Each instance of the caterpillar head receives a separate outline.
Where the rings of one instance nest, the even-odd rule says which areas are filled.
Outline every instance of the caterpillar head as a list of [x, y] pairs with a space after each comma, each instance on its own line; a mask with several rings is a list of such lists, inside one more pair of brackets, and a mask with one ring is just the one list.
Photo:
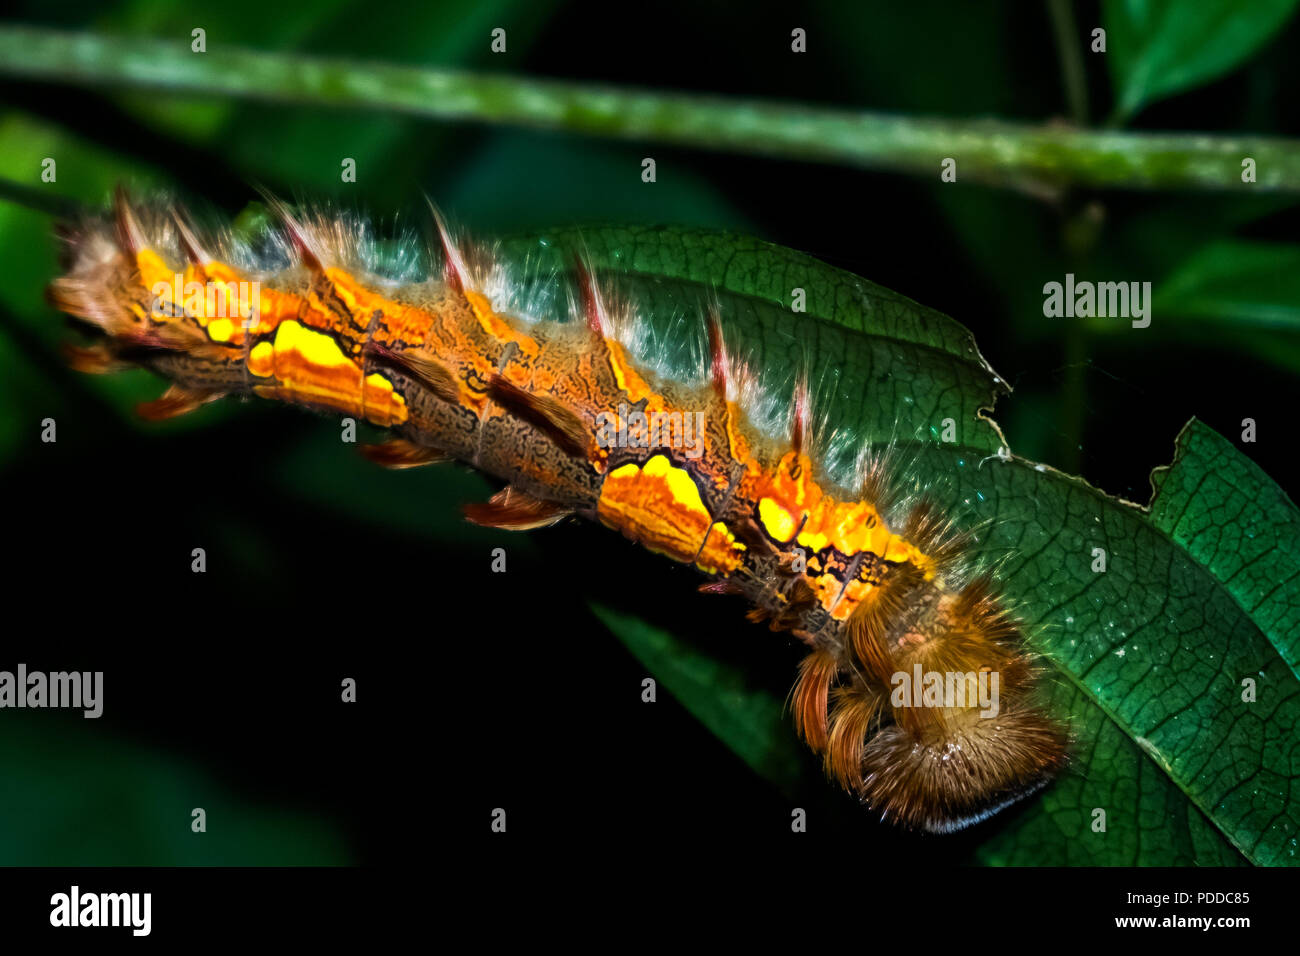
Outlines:
[[1066, 762], [1066, 737], [1036, 703], [1037, 674], [1018, 627], [992, 596], [988, 578], [979, 578], [953, 594], [906, 566], [860, 603], [846, 623], [838, 650], [827, 647], [815, 651], [796, 688], [796, 716], [809, 743], [823, 752], [828, 772], [884, 819], [929, 832], [951, 832], [975, 823], [1044, 786]]

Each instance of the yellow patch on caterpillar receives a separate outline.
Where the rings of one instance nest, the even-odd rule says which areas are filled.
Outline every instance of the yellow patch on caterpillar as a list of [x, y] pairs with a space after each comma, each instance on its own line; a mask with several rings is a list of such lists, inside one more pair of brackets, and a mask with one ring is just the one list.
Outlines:
[[275, 346], [269, 341], [261, 341], [254, 345], [250, 351], [246, 365], [250, 373], [259, 377], [271, 377], [274, 373], [274, 364]]
[[404, 396], [394, 390], [393, 383], [379, 373], [371, 373], [365, 377], [362, 391], [361, 414], [369, 421], [384, 428], [406, 421], [408, 413]]
[[736, 569], [740, 563], [739, 553], [747, 550], [745, 545], [739, 542], [724, 522], [718, 521], [711, 526], [704, 544], [695, 562], [696, 566], [708, 574], [712, 575], [729, 572]]
[[148, 248], [143, 248], [136, 253], [135, 258], [136, 267], [139, 273], [141, 283], [145, 288], [151, 290], [162, 285], [173, 286], [176, 273], [171, 267], [167, 265], [157, 253]]
[[539, 351], [538, 345], [535, 340], [514, 328], [494, 311], [489, 300], [480, 293], [466, 289], [464, 294], [475, 316], [485, 332], [499, 341], [515, 343], [523, 355], [529, 358], [536, 357]]
[[847, 556], [870, 552], [889, 562], [914, 564], [923, 570], [927, 579], [933, 575], [933, 560], [902, 536], [891, 533], [872, 504], [865, 501], [841, 502], [825, 494], [813, 478], [811, 461], [803, 453], [787, 452], [766, 483], [758, 502], [759, 520], [772, 538], [782, 545], [794, 542], [813, 553], [829, 546]]
[[305, 327], [297, 321], [287, 320], [278, 324], [273, 342], [261, 341], [250, 350], [247, 366], [251, 373], [260, 377], [274, 378], [279, 384], [254, 386], [259, 394], [269, 397], [295, 398], [362, 417], [378, 425], [389, 426], [406, 422], [408, 415], [405, 398], [395, 391], [391, 382], [377, 372], [363, 377], [361, 367], [346, 355], [330, 335]]
[[769, 496], [760, 499], [758, 504], [760, 521], [774, 541], [783, 544], [788, 543], [794, 536], [798, 526], [793, 515]]
[[282, 378], [295, 366], [316, 370], [331, 370], [360, 371], [356, 363], [346, 356], [336, 341], [327, 334], [309, 329], [294, 321], [285, 321], [278, 326], [274, 342], [277, 372]]
[[354, 325], [359, 329], [363, 330], [368, 326], [372, 313], [377, 309], [386, 313], [395, 308], [395, 304], [384, 298], [369, 291], [347, 272], [338, 268], [327, 268], [323, 274], [333, 287], [333, 291], [352, 317]]
[[216, 318], [208, 322], [207, 329], [209, 336], [213, 341], [223, 343], [230, 342], [234, 333], [234, 323], [228, 318]]
[[749, 441], [740, 430], [737, 423], [740, 419], [740, 409], [736, 403], [728, 400], [725, 404], [726, 415], [725, 426], [729, 450], [733, 461], [746, 462], [750, 461], [751, 451]]
[[[657, 552], [682, 562], [692, 562], [712, 529], [713, 520], [691, 475], [684, 469], [673, 465], [666, 455], [653, 455], [643, 467], [635, 463], [627, 463], [612, 470], [603, 480], [597, 507], [598, 516], [607, 526], [618, 529], [630, 538]], [[728, 570], [739, 566], [739, 558], [731, 557], [722, 566]]]
[[636, 403], [647, 397], [657, 397], [654, 391], [645, 381], [628, 358], [622, 345], [610, 338], [605, 340], [610, 367], [619, 388], [626, 393], [631, 403]]
[[[820, 551], [826, 548], [831, 542], [826, 535], [814, 530], [807, 530], [800, 533], [796, 539], [796, 543], [802, 547], [812, 552]], [[770, 501], [770, 499], [765, 499], [765, 501]]]
[[245, 324], [258, 313], [262, 301], [252, 302], [252, 295], [259, 289], [259, 283], [245, 281], [237, 271], [219, 262], [189, 263], [181, 273], [176, 272], [151, 249], [140, 249], [135, 258], [141, 284], [149, 293], [148, 308], [132, 301], [127, 307], [143, 322], [147, 321], [157, 326], [179, 326], [183, 323], [192, 323], [206, 331], [211, 341], [221, 344], [241, 345], [244, 341]]

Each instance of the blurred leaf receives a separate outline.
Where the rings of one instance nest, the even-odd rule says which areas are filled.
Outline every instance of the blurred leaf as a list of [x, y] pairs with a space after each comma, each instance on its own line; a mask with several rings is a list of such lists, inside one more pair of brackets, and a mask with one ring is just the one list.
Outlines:
[[[1233, 351], [1293, 372], [1300, 369], [1300, 245], [1228, 238], [1204, 243], [1173, 265], [1165, 279], [1154, 282], [1151, 327], [1129, 334], [1129, 323], [1096, 317], [1081, 320], [1098, 344], [1116, 343], [1122, 338], [1124, 348], [1157, 349], [1169, 343], [1194, 344], [1221, 352]], [[1126, 252], [1146, 242], [1161, 242], [1160, 236], [1169, 235], [1161, 253], [1148, 256], [1153, 263], [1167, 260], [1171, 249], [1184, 249], [1197, 234], [1190, 223], [1184, 223], [1182, 240], [1171, 238], [1183, 218], [1170, 216], [1160, 230], [1131, 235], [1107, 249], [1105, 258], [1111, 275], [1121, 275]], [[1093, 273], [1103, 274], [1100, 266]]]
[[671, 175], [661, 175], [652, 187], [640, 181], [642, 152], [629, 144], [568, 140], [530, 131], [502, 129], [486, 133], [474, 150], [466, 152], [454, 173], [440, 178], [425, 175], [429, 191], [454, 219], [473, 223], [473, 235], [490, 235], [505, 230], [541, 229], [557, 221], [573, 223], [601, 221], [664, 223], [743, 229], [750, 225], [748, 218], [722, 197], [719, 188], [688, 166], [674, 166]]
[[[6, 770], [0, 778], [0, 850], [6, 866], [165, 866], [192, 865], [251, 866], [347, 865], [353, 862], [346, 840], [322, 818], [300, 805], [259, 805], [186, 760], [84, 730], [87, 723], [76, 711], [51, 723], [50, 714], [25, 716], [21, 711], [6, 713], [6, 732], [0, 736], [0, 758]], [[190, 830], [191, 810], [197, 806], [207, 810], [210, 832], [195, 834]], [[60, 722], [76, 720], [80, 727], [59, 727]]]
[[1300, 332], [1300, 245], [1230, 239], [1211, 242], [1184, 263], [1156, 288], [1152, 308], [1162, 316], [1182, 317], [1210, 322], [1219, 327], [1223, 336], [1228, 338], [1243, 325], [1255, 325], [1279, 329], [1291, 333]]
[[789, 793], [802, 774], [803, 761], [796, 740], [783, 717], [783, 701], [769, 694], [758, 692], [747, 685], [744, 674], [722, 661], [702, 653], [690, 644], [635, 617], [593, 604], [592, 610], [646, 668], [703, 724], [758, 774]]
[[1107, 41], [1106, 53], [1117, 92], [1116, 112], [1120, 120], [1127, 120], [1149, 103], [1213, 80], [1242, 63], [1275, 35], [1295, 10], [1295, 0], [1107, 0], [1103, 4]]
[[[942, 0], [921, 0], [911, 3], [845, 3], [834, 0], [814, 0], [808, 5], [821, 21], [809, 29], [819, 46], [829, 47], [834, 80], [858, 102], [883, 108], [953, 116], [1042, 116], [1047, 109], [1026, 109], [1020, 99], [1040, 94], [1037, 84], [1017, 82], [1028, 52], [1014, 47], [1007, 20], [1025, 15], [1024, 6], [1015, 0], [987, 0], [978, 4], [953, 3]], [[863, 56], [864, 38], [888, 38], [888, 42], [871, 43], [870, 56]], [[927, 63], [927, 69], [914, 69], [918, 59]], [[948, 41], [953, 35], [964, 38], [960, 45]], [[935, 23], [942, 22], [944, 30], [936, 31]]]

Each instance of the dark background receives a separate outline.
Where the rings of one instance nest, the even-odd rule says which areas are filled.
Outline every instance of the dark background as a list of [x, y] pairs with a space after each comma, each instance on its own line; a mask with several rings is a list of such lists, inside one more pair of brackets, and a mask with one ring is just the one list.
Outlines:
[[[487, 840], [490, 809], [507, 808], [510, 833], [560, 854], [578, 843], [680, 854], [703, 842], [788, 840], [789, 804], [662, 690], [653, 707], [639, 700], [645, 670], [587, 610], [592, 597], [642, 616], [746, 668], [760, 684], [785, 691], [801, 653], [793, 640], [744, 623], [741, 605], [692, 593], [698, 578], [598, 528], [566, 524], [525, 539], [460, 525], [457, 505], [490, 494], [489, 483], [456, 467], [394, 474], [371, 468], [337, 440], [336, 423], [279, 407], [226, 403], [159, 427], [132, 423], [130, 405], [162, 390], [144, 373], [89, 381], [63, 369], [56, 345], [72, 337], [38, 296], [55, 271], [49, 216], [6, 205], [0, 229], [4, 268], [0, 337], [7, 638], [0, 668], [105, 670], [105, 717], [90, 722], [73, 713], [6, 713], [0, 788], [0, 863], [390, 863], [438, 854], [453, 842]], [[1247, 452], [1295, 497], [1287, 442], [1296, 373], [1285, 354], [1225, 326], [1185, 326], [1157, 314], [1151, 330], [1107, 337], [1041, 316], [1042, 284], [1065, 276], [1159, 281], [1202, 243], [1226, 236], [1290, 241], [1298, 226], [1294, 201], [1237, 194], [1074, 192], [1052, 203], [1010, 191], [879, 172], [525, 131], [245, 103], [221, 104], [3, 81], [0, 96], [10, 142], [59, 151], [61, 193], [99, 203], [114, 180], [171, 186], [234, 217], [251, 200], [253, 180], [284, 194], [340, 194], [382, 215], [417, 210], [423, 188], [478, 236], [579, 222], [668, 222], [730, 228], [808, 252], [951, 315], [972, 330], [986, 358], [1017, 390], [996, 409], [1012, 449], [1143, 503], [1151, 467], [1168, 462], [1179, 427], [1196, 415], [1235, 442], [1244, 416], [1257, 419], [1262, 439]], [[387, 2], [341, 3], [282, 14], [254, 4], [177, 8], [154, 4], [19, 5], [20, 22], [174, 37], [205, 25], [208, 42], [925, 114], [1059, 121], [1067, 111], [1047, 9], [1029, 4], [812, 4], [795, 15], [786, 4], [658, 3], [625, 11], [606, 4], [491, 3], [472, 12]], [[1138, 128], [1298, 134], [1295, 21], [1242, 69], [1142, 111]], [[947, 840], [905, 838], [877, 826], [828, 783], [811, 809], [814, 837], [851, 836], [866, 849], [904, 847], [917, 860], [964, 861], [993, 824]], [[1104, 64], [1084, 52], [1093, 121], [1104, 121], [1113, 97]], [[1066, 235], [1091, 207], [1102, 225], [1090, 249], [1073, 252]], [[338, 156], [359, 155], [359, 183], [338, 185]], [[1087, 2], [1074, 8], [1080, 43], [1102, 14]], [[492, 57], [487, 32], [507, 27], [510, 53]], [[809, 30], [809, 54], [789, 54], [791, 26]], [[189, 833], [189, 809], [208, 809], [208, 834]], [[57, 418], [58, 444], [39, 443], [39, 420]], [[659, 183], [640, 183], [640, 158], [657, 158]], [[342, 678], [358, 679], [359, 703], [339, 703]], [[508, 548], [508, 573], [491, 574], [489, 551]], [[190, 550], [207, 548], [208, 573], [190, 573]], [[31, 174], [14, 151], [5, 178]]]

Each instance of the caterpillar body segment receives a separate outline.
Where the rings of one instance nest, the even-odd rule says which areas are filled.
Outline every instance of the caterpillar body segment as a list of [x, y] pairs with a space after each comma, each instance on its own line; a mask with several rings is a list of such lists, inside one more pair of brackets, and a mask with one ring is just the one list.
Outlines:
[[810, 647], [790, 698], [795, 725], [832, 777], [883, 818], [911, 828], [943, 832], [973, 823], [1047, 782], [1065, 761], [1065, 737], [1035, 703], [1036, 674], [1020, 629], [1002, 607], [989, 577], [970, 577], [961, 561], [967, 541], [938, 506], [921, 499], [904, 510], [892, 496], [889, 462], [868, 458], [857, 490], [829, 482], [817, 462], [807, 378], [796, 381], [787, 435], [766, 434], [746, 411], [754, 372], [731, 357], [715, 308], [704, 317], [708, 353], [699, 385], [654, 375], [635, 358], [636, 303], [616, 302], [584, 260], [567, 315], [531, 314], [512, 305], [505, 270], [481, 249], [459, 246], [434, 208], [442, 267], [433, 279], [386, 279], [370, 268], [355, 226], [325, 214], [296, 215], [272, 199], [281, 227], [261, 255], [222, 236], [202, 235], [175, 206], [135, 206], [119, 192], [112, 217], [67, 229], [70, 267], [49, 286], [51, 303], [90, 326], [98, 341], [72, 353], [75, 366], [94, 373], [140, 364], [172, 383], [162, 398], [140, 409], [146, 417], [170, 417], [227, 395], [251, 395], [361, 419], [391, 431], [392, 439], [365, 452], [386, 467], [409, 468], [455, 458], [507, 484], [492, 500], [465, 508], [470, 521], [518, 530], [542, 527], [574, 514], [596, 521], [707, 576], [703, 591], [744, 596], [752, 605], [749, 618], [794, 635]]

